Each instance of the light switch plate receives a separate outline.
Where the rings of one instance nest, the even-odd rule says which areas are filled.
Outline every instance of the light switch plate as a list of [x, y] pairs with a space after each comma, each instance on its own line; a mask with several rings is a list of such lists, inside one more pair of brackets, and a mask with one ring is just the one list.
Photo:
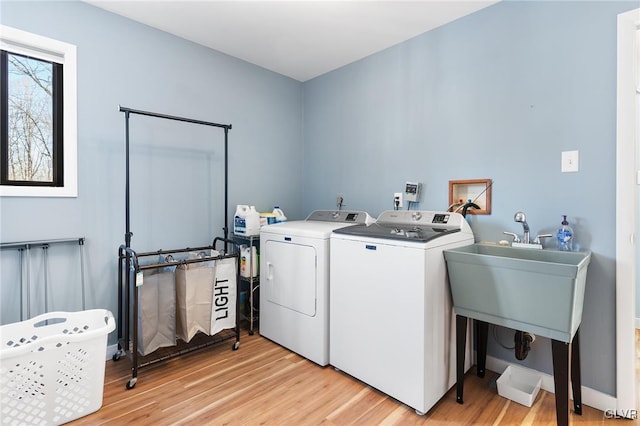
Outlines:
[[563, 172], [579, 172], [579, 151], [575, 150], [575, 151], [562, 151], [561, 170]]

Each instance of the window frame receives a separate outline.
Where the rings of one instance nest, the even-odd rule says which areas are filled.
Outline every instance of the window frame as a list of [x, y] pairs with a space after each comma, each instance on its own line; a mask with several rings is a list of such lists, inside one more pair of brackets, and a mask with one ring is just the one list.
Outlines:
[[63, 65], [62, 81], [63, 127], [63, 134], [62, 157], [55, 160], [62, 162], [62, 186], [22, 185], [0, 185], [0, 196], [25, 197], [77, 197], [78, 191], [77, 166], [77, 50], [75, 45], [48, 38], [6, 26], [0, 24], [0, 49], [9, 52], [28, 56]]

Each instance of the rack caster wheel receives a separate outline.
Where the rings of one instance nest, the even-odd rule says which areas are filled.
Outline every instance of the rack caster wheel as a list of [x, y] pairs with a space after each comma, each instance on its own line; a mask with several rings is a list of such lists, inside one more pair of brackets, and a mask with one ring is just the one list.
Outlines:
[[134, 388], [136, 384], [137, 380], [137, 378], [133, 378], [129, 380], [126, 385], [126, 389], [129, 390]]
[[115, 362], [120, 360], [122, 356], [122, 350], [121, 352], [120, 350], [113, 354], [112, 359]]
[[254, 331], [253, 330], [249, 330], [248, 334], [252, 336], [254, 335]]
[[235, 351], [239, 349], [240, 342], [236, 341], [232, 346], [232, 350]]

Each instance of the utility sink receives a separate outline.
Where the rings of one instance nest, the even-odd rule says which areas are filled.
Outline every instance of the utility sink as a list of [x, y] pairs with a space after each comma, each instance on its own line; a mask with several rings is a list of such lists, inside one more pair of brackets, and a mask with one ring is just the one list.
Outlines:
[[591, 256], [590, 251], [572, 252], [509, 247], [478, 243], [444, 251], [455, 310], [456, 314], [570, 343], [581, 322], [587, 269]]

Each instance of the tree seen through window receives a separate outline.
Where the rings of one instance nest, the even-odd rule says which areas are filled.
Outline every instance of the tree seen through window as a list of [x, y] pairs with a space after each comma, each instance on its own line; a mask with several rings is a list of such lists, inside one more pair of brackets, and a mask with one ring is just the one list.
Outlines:
[[59, 186], [58, 177], [62, 175], [56, 168], [56, 158], [61, 154], [56, 151], [56, 127], [62, 124], [54, 122], [55, 108], [56, 80], [56, 64], [38, 59], [3, 51], [3, 73], [7, 72], [4, 79], [3, 99], [6, 128], [3, 132], [3, 145], [2, 172], [3, 184], [24, 185], [46, 185]]

